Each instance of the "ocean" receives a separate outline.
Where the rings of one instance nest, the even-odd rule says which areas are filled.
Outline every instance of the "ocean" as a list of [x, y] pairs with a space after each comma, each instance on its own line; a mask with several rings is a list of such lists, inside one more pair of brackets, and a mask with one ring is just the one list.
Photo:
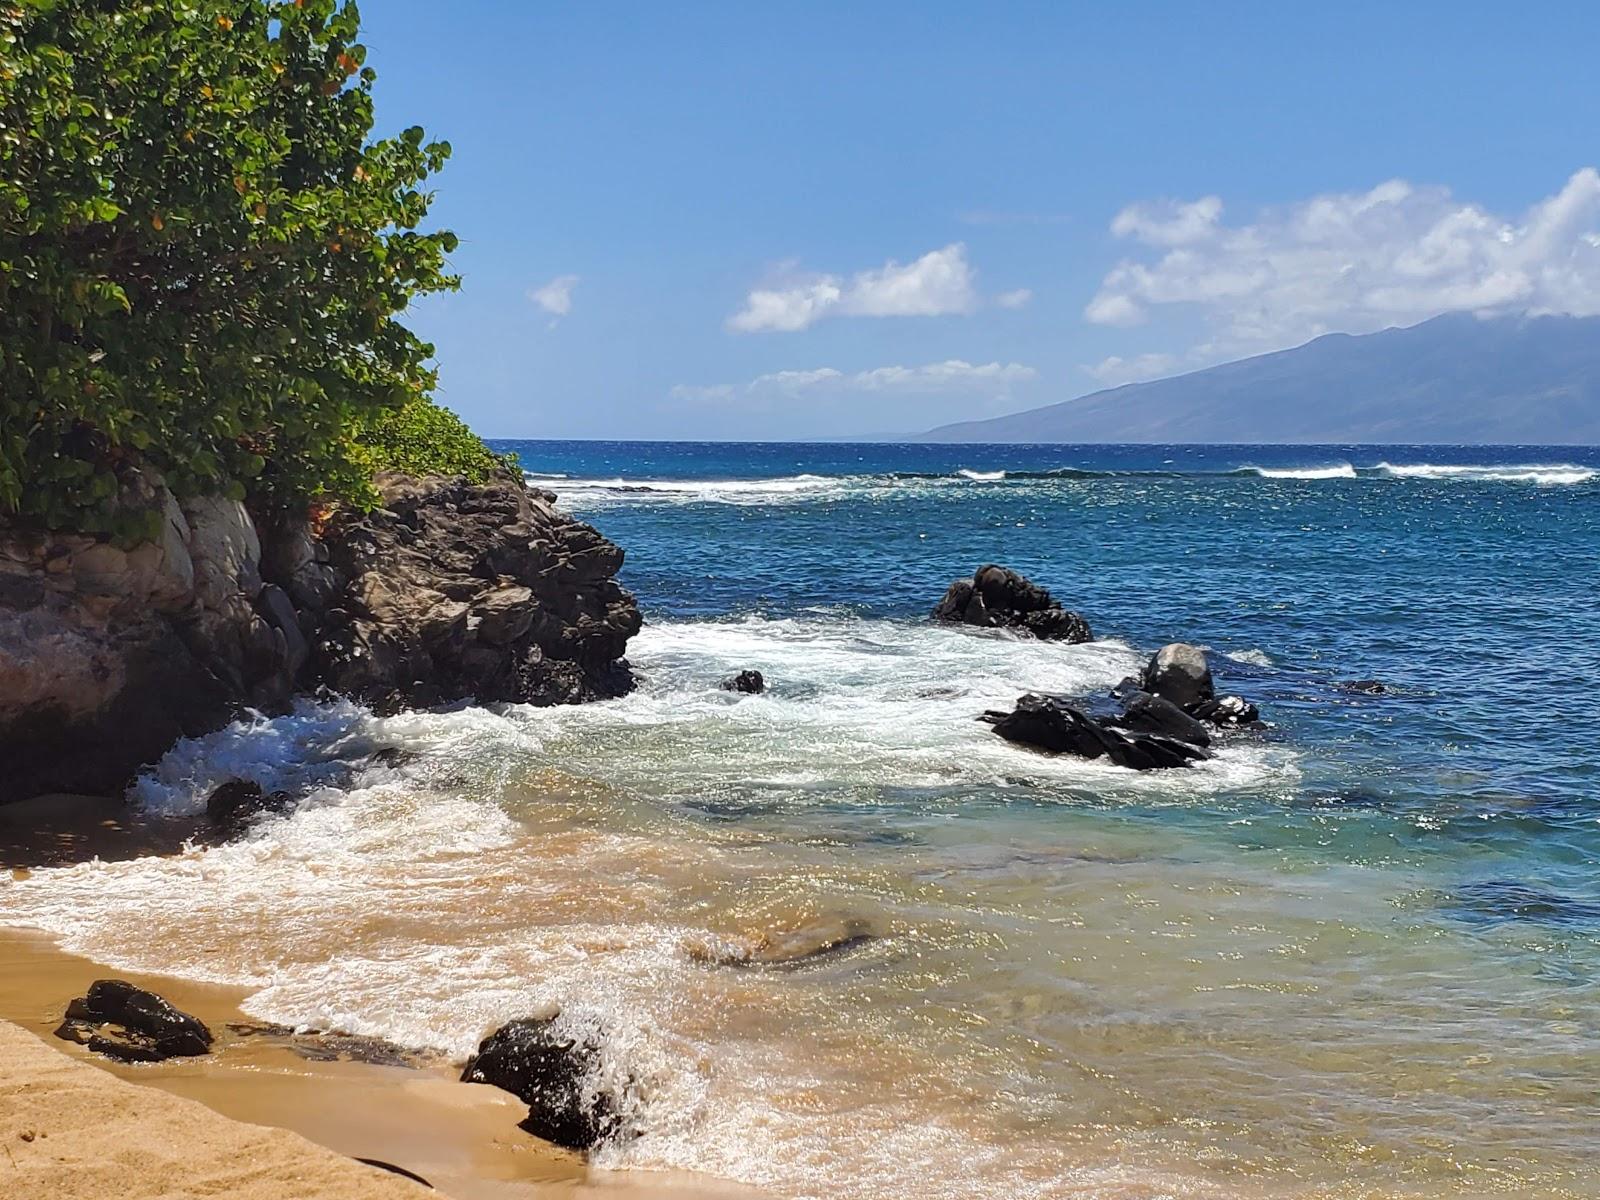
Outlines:
[[[252, 1016], [466, 1053], [498, 1022], [552, 1005], [604, 1050], [593, 1088], [610, 1090], [642, 1135], [599, 1152], [600, 1166], [699, 1170], [796, 1198], [1600, 1197], [1600, 759], [1591, 700], [1600, 672], [1600, 450], [1529, 447], [920, 446], [505, 442], [536, 484], [618, 543], [648, 623], [629, 651], [640, 687], [625, 699], [569, 709], [471, 708], [379, 718], [345, 701], [314, 702], [177, 746], [134, 792], [154, 812], [193, 812], [216, 783], [237, 776], [311, 792], [300, 809], [233, 844], [168, 856], [49, 869], [0, 883], [0, 922], [44, 927], [69, 949], [118, 966], [248, 986]], [[1206, 645], [1220, 686], [1261, 705], [1265, 728], [1227, 735], [1216, 758], [1191, 770], [1143, 773], [1029, 752], [1000, 740], [974, 718], [1031, 690], [1099, 695], [1173, 639]], [[930, 623], [927, 614], [951, 580], [991, 561], [1022, 571], [1089, 619], [1097, 640], [1073, 647]], [[785, 968], [727, 966], [729, 958], [859, 936], [849, 950]], [[412, 761], [350, 778], [339, 764], [355, 746], [411, 749]], [[718, 683], [746, 667], [766, 674], [767, 695], [734, 695]]]

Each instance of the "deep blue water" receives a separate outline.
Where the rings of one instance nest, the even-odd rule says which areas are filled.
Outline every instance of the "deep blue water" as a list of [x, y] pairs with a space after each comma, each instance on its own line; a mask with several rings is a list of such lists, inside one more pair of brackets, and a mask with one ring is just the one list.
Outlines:
[[[1588, 699], [1600, 675], [1600, 449], [1563, 447], [1328, 446], [1324, 447], [644, 443], [504, 441], [537, 481], [627, 549], [624, 579], [651, 618], [716, 619], [755, 613], [771, 619], [825, 608], [906, 620], [921, 619], [951, 579], [993, 560], [1025, 572], [1089, 618], [1096, 632], [1147, 649], [1177, 638], [1212, 646], [1220, 683], [1262, 703], [1277, 737], [1300, 749], [1303, 775], [1297, 794], [1276, 799], [1299, 811], [1253, 834], [1354, 861], [1447, 854], [1460, 858], [1463, 881], [1510, 879], [1581, 906], [1600, 903], [1600, 748]], [[1340, 683], [1380, 679], [1384, 695], [1364, 695]]]

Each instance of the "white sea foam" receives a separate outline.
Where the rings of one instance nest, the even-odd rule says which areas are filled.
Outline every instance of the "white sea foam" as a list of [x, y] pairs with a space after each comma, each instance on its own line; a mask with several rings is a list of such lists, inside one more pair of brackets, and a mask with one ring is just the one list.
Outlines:
[[[241, 842], [164, 857], [45, 870], [0, 883], [0, 922], [43, 927], [72, 949], [113, 966], [250, 987], [243, 1009], [260, 1020], [381, 1036], [462, 1056], [496, 1023], [551, 1006], [604, 1049], [592, 1087], [609, 1091], [647, 1135], [601, 1153], [601, 1166], [692, 1168], [798, 1195], [1008, 1198], [1065, 1195], [1059, 1149], [1045, 1142], [1020, 1147], [984, 1127], [980, 1108], [929, 1109], [913, 1090], [883, 1087], [868, 1112], [855, 1103], [861, 1030], [843, 1024], [814, 986], [696, 967], [685, 948], [718, 930], [717, 911], [744, 902], [762, 917], [904, 892], [931, 921], [912, 862], [874, 858], [855, 879], [843, 857], [797, 858], [794, 829], [816, 828], [806, 812], [952, 811], [996, 795], [1038, 802], [1183, 804], [1296, 775], [1292, 754], [1258, 744], [1232, 745], [1195, 770], [1143, 774], [1016, 749], [973, 719], [1029, 690], [1074, 693], [1103, 690], [1137, 668], [1143, 655], [1116, 640], [1066, 647], [985, 631], [817, 614], [806, 617], [649, 625], [629, 648], [642, 686], [623, 700], [572, 708], [466, 709], [380, 718], [350, 703], [308, 704], [286, 717], [251, 720], [179, 745], [137, 787], [140, 801], [159, 813], [192, 813], [215, 784], [234, 777], [309, 793], [292, 816], [263, 821]], [[878, 1051], [927, 1070], [887, 1010], [871, 1024]], [[407, 765], [352, 775], [348, 760], [387, 745], [417, 754]], [[719, 680], [750, 666], [767, 674], [770, 691], [751, 697], [721, 690]], [[722, 826], [695, 816], [706, 803], [753, 805], [753, 815]], [[771, 1014], [798, 1004], [805, 1037]], [[764, 820], [763, 802], [791, 815]]]
[[1476, 482], [1498, 482], [1529, 483], [1541, 486], [1559, 486], [1585, 483], [1596, 478], [1600, 473], [1597, 469], [1576, 464], [1470, 465], [1428, 464], [1391, 464], [1384, 461], [1374, 469], [1391, 478]]
[[985, 472], [961, 467], [956, 474], [966, 479], [975, 482], [997, 482], [1006, 479], [1006, 473], [1003, 469]]
[[1242, 470], [1254, 473], [1264, 478], [1282, 480], [1299, 480], [1312, 481], [1338, 479], [1354, 479], [1358, 477], [1355, 467], [1348, 463], [1321, 467], [1299, 467], [1279, 468], [1247, 467]]
[[580, 478], [552, 481], [547, 484], [563, 502], [586, 507], [647, 503], [722, 503], [738, 505], [772, 504], [798, 498], [815, 498], [826, 493], [841, 493], [869, 481], [865, 477], [827, 476], [806, 473], [788, 477], [757, 479]]
[[1225, 657], [1241, 663], [1267, 668], [1274, 665], [1273, 661], [1270, 656], [1260, 649], [1252, 648], [1243, 650], [1227, 652]]

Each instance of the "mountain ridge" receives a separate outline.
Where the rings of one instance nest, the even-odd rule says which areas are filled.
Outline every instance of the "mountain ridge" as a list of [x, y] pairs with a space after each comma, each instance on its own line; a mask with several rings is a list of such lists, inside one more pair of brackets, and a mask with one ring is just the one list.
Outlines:
[[1600, 317], [1528, 316], [1480, 317], [1448, 313], [1416, 325], [1364, 334], [1328, 333], [1298, 346], [1157, 380], [1127, 384], [1006, 416], [943, 425], [913, 438], [916, 442], [1069, 443], [1489, 444], [1600, 445]]

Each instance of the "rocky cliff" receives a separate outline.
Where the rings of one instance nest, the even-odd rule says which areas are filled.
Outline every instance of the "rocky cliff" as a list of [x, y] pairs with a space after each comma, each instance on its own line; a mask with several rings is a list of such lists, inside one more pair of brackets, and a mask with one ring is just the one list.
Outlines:
[[97, 538], [0, 529], [0, 801], [53, 791], [112, 793], [180, 737], [213, 729], [246, 708], [281, 711], [296, 693], [326, 688], [388, 710], [461, 700], [569, 703], [624, 694], [632, 685], [624, 650], [641, 623], [636, 604], [614, 579], [624, 553], [593, 529], [556, 510], [553, 498], [508, 475], [480, 486], [449, 478], [379, 477], [382, 506], [371, 512], [338, 510], [319, 528], [306, 521], [279, 521], [259, 529], [243, 504], [215, 497], [178, 502], [156, 476], [145, 474], [126, 481], [124, 502], [158, 508], [165, 514], [160, 539], [125, 550]]

